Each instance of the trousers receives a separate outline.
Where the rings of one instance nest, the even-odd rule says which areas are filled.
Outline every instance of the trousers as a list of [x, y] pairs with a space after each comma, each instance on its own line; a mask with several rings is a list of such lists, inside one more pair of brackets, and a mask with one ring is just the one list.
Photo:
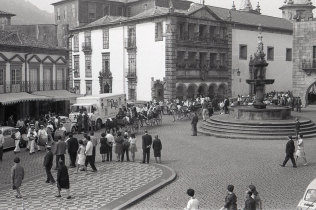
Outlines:
[[124, 161], [124, 155], [126, 152], [126, 157], [127, 161], [131, 161], [129, 159], [129, 148], [123, 147], [121, 158], [121, 161]]
[[283, 165], [284, 167], [290, 158], [294, 168], [296, 165], [295, 158], [294, 160], [294, 155], [292, 154], [287, 154], [283, 163]]
[[106, 161], [107, 160], [108, 161], [112, 161], [112, 146], [108, 148], [107, 157]]
[[47, 177], [47, 182], [49, 182], [54, 183], [55, 181], [52, 175], [51, 170], [52, 167], [45, 167], [45, 169]]
[[70, 161], [70, 166], [76, 166], [76, 161], [77, 153], [75, 152], [73, 153], [69, 153]]
[[86, 168], [88, 164], [89, 163], [91, 167], [93, 170], [93, 171], [97, 171], [97, 170], [94, 163], [93, 158], [93, 156], [86, 156], [85, 164]]
[[146, 148], [148, 149], [143, 150], [143, 162], [144, 164], [146, 159], [147, 159], [147, 163], [149, 163], [150, 157], [150, 148]]

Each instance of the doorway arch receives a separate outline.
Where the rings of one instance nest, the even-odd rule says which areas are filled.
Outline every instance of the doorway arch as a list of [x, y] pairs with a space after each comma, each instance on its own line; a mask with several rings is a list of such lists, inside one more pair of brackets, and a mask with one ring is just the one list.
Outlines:
[[181, 83], [182, 84], [178, 84], [176, 90], [176, 98], [180, 99], [178, 100], [183, 100], [186, 96], [186, 87], [185, 85]]
[[305, 96], [306, 104], [307, 105], [316, 105], [316, 82], [315, 82], [309, 86], [306, 92], [306, 98]]
[[203, 96], [204, 97], [208, 95], [208, 86], [204, 83], [202, 83], [198, 88], [198, 94], [199, 96]]
[[187, 97], [192, 99], [196, 97], [197, 89], [197, 85], [195, 84], [190, 84], [187, 90]]

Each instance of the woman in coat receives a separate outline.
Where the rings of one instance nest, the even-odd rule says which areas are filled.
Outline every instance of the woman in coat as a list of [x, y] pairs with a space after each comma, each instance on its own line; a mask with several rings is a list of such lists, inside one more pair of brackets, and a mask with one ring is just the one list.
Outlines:
[[54, 196], [57, 197], [61, 197], [60, 191], [62, 190], [60, 189], [66, 189], [67, 191], [67, 199], [71, 199], [70, 192], [69, 176], [68, 172], [68, 168], [67, 168], [62, 160], [59, 161], [59, 166], [57, 174], [57, 181], [58, 195]]
[[115, 152], [117, 155], [117, 162], [119, 162], [120, 161], [123, 148], [123, 144], [124, 140], [122, 136], [121, 137], [121, 132], [119, 132], [118, 131], [117, 136], [115, 139]]
[[104, 133], [101, 134], [100, 142], [101, 146], [100, 147], [100, 153], [102, 157], [102, 162], [105, 162], [106, 153], [108, 152], [108, 143], [106, 137], [105, 139], [106, 134]]
[[[161, 163], [161, 154], [162, 146], [161, 141], [158, 137], [158, 135], [156, 135], [154, 141], [153, 140], [153, 145], [154, 155], [156, 163], [160, 163]], [[158, 162], [157, 157], [159, 160], [159, 162]]]
[[20, 159], [19, 157], [15, 157], [14, 162], [15, 163], [11, 170], [11, 173], [12, 187], [17, 193], [16, 198], [22, 198], [20, 191], [20, 188], [22, 184], [22, 182], [24, 178], [24, 169], [20, 164]]

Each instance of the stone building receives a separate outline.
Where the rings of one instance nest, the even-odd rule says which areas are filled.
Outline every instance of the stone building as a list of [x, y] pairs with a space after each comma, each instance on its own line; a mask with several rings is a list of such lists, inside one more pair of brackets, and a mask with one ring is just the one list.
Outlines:
[[4, 11], [0, 11], [0, 30], [3, 30], [5, 26], [10, 26], [11, 24], [11, 18], [16, 15], [14, 14], [12, 14]]

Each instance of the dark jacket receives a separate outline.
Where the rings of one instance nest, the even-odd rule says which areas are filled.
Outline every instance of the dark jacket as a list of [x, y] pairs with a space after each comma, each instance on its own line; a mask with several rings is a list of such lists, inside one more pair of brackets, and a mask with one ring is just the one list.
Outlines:
[[64, 165], [60, 167], [59, 168], [57, 174], [57, 184], [58, 188], [70, 189], [69, 188], [69, 176], [67, 167]]
[[229, 194], [228, 194], [225, 199], [225, 203], [224, 207], [228, 209], [226, 210], [237, 210], [237, 198], [235, 194], [233, 193]]
[[154, 151], [158, 151], [162, 150], [162, 145], [160, 139], [155, 139], [153, 142], [153, 149]]
[[142, 136], [142, 149], [144, 150], [149, 149], [146, 147], [151, 146], [152, 142], [152, 136], [148, 134], [146, 134]]
[[66, 143], [63, 141], [59, 141], [56, 143], [55, 154], [56, 155], [64, 155], [66, 152]]
[[244, 210], [256, 210], [256, 204], [255, 200], [251, 197], [248, 197], [246, 201], [245, 202], [245, 206]]
[[191, 124], [195, 124], [194, 125], [198, 123], [198, 116], [194, 116], [192, 119]]
[[73, 138], [73, 137], [69, 139], [67, 143], [68, 143], [68, 152], [69, 154], [73, 153], [77, 153], [79, 146], [77, 138]]
[[44, 158], [44, 164], [43, 162], [44, 167], [48, 168], [52, 168], [53, 164], [53, 160], [54, 156], [52, 152], [53, 151], [48, 151], [50, 152], [47, 152]]
[[293, 140], [289, 140], [286, 145], [286, 154], [289, 155], [293, 155], [293, 154], [295, 151], [295, 145]]

